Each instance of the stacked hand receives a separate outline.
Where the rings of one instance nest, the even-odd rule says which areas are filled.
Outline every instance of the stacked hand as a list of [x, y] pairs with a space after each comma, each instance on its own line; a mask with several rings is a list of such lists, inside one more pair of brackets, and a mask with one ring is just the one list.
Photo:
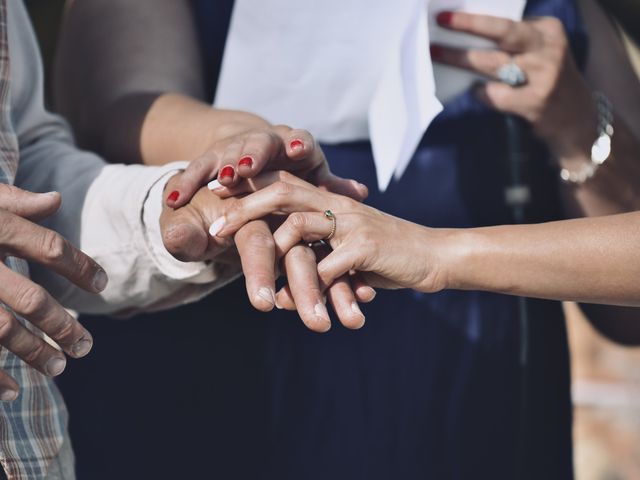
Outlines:
[[[435, 250], [429, 251], [427, 243], [440, 233], [386, 215], [359, 202], [366, 197], [366, 187], [352, 180], [341, 179], [331, 174], [320, 149], [308, 133], [294, 130], [281, 135], [253, 132], [219, 145], [169, 182], [166, 189], [167, 203], [161, 221], [166, 248], [175, 256], [184, 261], [210, 259], [224, 262], [239, 255], [245, 277], [250, 302], [259, 310], [268, 311], [276, 307], [297, 311], [305, 324], [314, 331], [323, 332], [330, 328], [330, 318], [325, 303], [325, 296], [343, 325], [349, 328], [360, 328], [365, 322], [357, 303], [371, 301], [376, 293], [371, 286], [387, 288], [415, 288], [427, 291], [437, 291], [445, 286], [437, 274], [438, 257]], [[334, 224], [325, 214], [328, 209], [336, 216], [335, 232], [327, 245], [318, 245], [318, 241], [329, 238]], [[279, 270], [287, 277], [287, 285], [276, 294], [275, 282]], [[208, 181], [210, 186], [199, 188], [189, 202], [191, 191]], [[175, 191], [179, 191], [180, 204], [175, 201]]]

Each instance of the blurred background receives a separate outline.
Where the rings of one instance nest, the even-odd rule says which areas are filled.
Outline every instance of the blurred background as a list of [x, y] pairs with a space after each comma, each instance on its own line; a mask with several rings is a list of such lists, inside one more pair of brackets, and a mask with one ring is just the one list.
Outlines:
[[[640, 348], [630, 348], [614, 344], [600, 336], [584, 318], [578, 308], [572, 304], [566, 304], [566, 308], [572, 358], [574, 417], [574, 458], [577, 480], [615, 480], [640, 479], [640, 367]], [[47, 78], [51, 78], [50, 67], [55, 50], [58, 31], [63, 12], [64, 0], [26, 0], [38, 37], [44, 59]]]

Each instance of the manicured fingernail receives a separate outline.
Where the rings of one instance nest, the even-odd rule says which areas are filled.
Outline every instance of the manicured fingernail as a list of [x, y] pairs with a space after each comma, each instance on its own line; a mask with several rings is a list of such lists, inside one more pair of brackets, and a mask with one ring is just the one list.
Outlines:
[[213, 191], [218, 189], [223, 188], [223, 184], [222, 186], [219, 181], [217, 179], [208, 183], [207, 185], [208, 189]]
[[83, 338], [78, 341], [72, 346], [72, 351], [75, 357], [79, 358], [84, 356], [88, 354], [92, 348], [93, 342], [90, 338]]
[[56, 376], [62, 373], [65, 368], [66, 364], [66, 360], [58, 357], [54, 357], [47, 361], [45, 368], [46, 373], [50, 376]]
[[212, 223], [209, 229], [209, 234], [212, 236], [216, 236], [224, 227], [226, 222], [226, 218], [224, 217], [220, 217]]
[[175, 202], [179, 199], [180, 195], [181, 194], [177, 191], [172, 191], [167, 198], [167, 201], [174, 202]]
[[253, 158], [249, 156], [244, 156], [246, 157], [241, 158], [238, 163], [239, 166], [243, 166], [251, 168], [253, 165]]
[[304, 148], [304, 143], [302, 140], [296, 139], [290, 142], [290, 148], [295, 151], [300, 150]]
[[235, 174], [234, 168], [230, 166], [224, 166], [226, 167], [222, 168], [219, 174], [219, 178], [225, 178], [230, 177], [228, 178], [233, 178]]
[[0, 401], [5, 402], [11, 402], [17, 399], [19, 392], [14, 390], [4, 390], [0, 392]]
[[440, 46], [436, 45], [430, 45], [430, 53], [432, 58], [437, 59], [441, 58], [442, 56], [442, 49]]
[[271, 289], [264, 287], [263, 287], [258, 290], [257, 295], [260, 298], [265, 301], [274, 306], [276, 305], [275, 294]]
[[371, 287], [366, 287], [369, 289], [371, 296], [372, 301], [376, 296], [377, 295], [377, 291]]
[[453, 12], [447, 11], [442, 11], [444, 12], [441, 12], [436, 16], [436, 20], [439, 25], [445, 26], [449, 26], [451, 23]]
[[93, 282], [93, 286], [95, 290], [99, 292], [103, 291], [106, 287], [108, 283], [108, 276], [104, 270], [98, 270], [94, 277]]
[[321, 301], [314, 306], [314, 312], [319, 322], [326, 324], [326, 328], [322, 331], [329, 331], [331, 324], [329, 318], [328, 312], [325, 305]]

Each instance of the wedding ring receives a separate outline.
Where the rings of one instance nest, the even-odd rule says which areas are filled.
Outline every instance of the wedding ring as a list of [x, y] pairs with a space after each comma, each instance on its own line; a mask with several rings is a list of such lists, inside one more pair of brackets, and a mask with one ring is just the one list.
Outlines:
[[498, 69], [496, 73], [496, 77], [502, 82], [512, 87], [518, 87], [526, 84], [528, 80], [526, 74], [513, 60], [508, 63], [502, 66]]
[[335, 216], [331, 210], [326, 210], [325, 209], [324, 214], [326, 218], [332, 221], [332, 227], [330, 232], [328, 236], [326, 237], [325, 237], [324, 241], [327, 242], [335, 235], [336, 229], [337, 224]]

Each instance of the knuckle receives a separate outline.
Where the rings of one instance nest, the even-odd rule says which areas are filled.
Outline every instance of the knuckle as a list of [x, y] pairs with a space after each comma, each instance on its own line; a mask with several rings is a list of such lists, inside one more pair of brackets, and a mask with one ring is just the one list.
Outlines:
[[257, 231], [245, 233], [242, 242], [244, 247], [253, 250], [263, 250], [267, 249], [271, 250], [275, 249], [275, 242], [271, 234], [263, 231]]
[[0, 209], [0, 242], [4, 243], [9, 239], [15, 234], [13, 226], [14, 222], [14, 218], [12, 214]]
[[284, 180], [279, 180], [273, 184], [272, 187], [273, 192], [278, 196], [288, 196], [292, 193], [293, 189], [292, 185]]
[[170, 253], [174, 253], [178, 247], [181, 243], [182, 234], [179, 227], [172, 226], [165, 229], [162, 233], [162, 237], [163, 243], [165, 247]]
[[64, 319], [58, 324], [48, 332], [52, 339], [61, 344], [65, 345], [74, 343], [75, 338], [74, 333], [76, 324], [76, 320], [69, 316], [65, 315]]
[[546, 33], [551, 36], [560, 38], [565, 36], [565, 32], [563, 23], [556, 17], [551, 16], [547, 16], [540, 19], [538, 23], [539, 27]]
[[304, 138], [307, 139], [312, 139], [313, 137], [309, 131], [305, 129], [296, 129], [290, 132], [290, 133]]
[[273, 132], [268, 131], [264, 130], [260, 130], [252, 133], [252, 140], [258, 142], [262, 144], [266, 144], [277, 143], [278, 139], [277, 135]]
[[273, 127], [274, 132], [282, 134], [285, 134], [290, 132], [294, 129], [290, 126], [285, 124], [279, 124]]
[[284, 170], [279, 170], [281, 171], [278, 171], [277, 177], [281, 182], [288, 183], [295, 179], [295, 175], [289, 172]]
[[334, 195], [333, 198], [337, 205], [336, 212], [351, 212], [358, 208], [359, 202], [349, 197], [345, 196], [338, 195]]
[[177, 254], [181, 253], [185, 244], [189, 237], [189, 232], [185, 225], [171, 225], [162, 232], [162, 239], [166, 249], [172, 254]]
[[192, 173], [200, 172], [205, 169], [210, 162], [212, 157], [216, 157], [215, 152], [210, 151], [205, 154], [191, 161], [186, 171], [190, 171]]
[[48, 229], [42, 237], [41, 254], [43, 259], [51, 263], [58, 263], [64, 259], [67, 248], [67, 241], [62, 236], [55, 232]]
[[33, 348], [29, 350], [29, 351], [22, 355], [22, 359], [27, 363], [31, 364], [35, 363], [38, 359], [42, 357], [45, 352], [47, 348], [46, 344], [42, 341], [38, 341]]
[[75, 264], [74, 268], [76, 271], [79, 278], [87, 280], [91, 282], [93, 281], [98, 268], [97, 264], [89, 257], [80, 251], [76, 251], [75, 257]]
[[48, 295], [43, 288], [33, 283], [30, 283], [18, 290], [15, 303], [17, 311], [26, 316], [41, 316], [48, 303]]
[[289, 228], [290, 228], [296, 231], [300, 231], [304, 230], [307, 225], [309, 224], [309, 220], [306, 214], [301, 212], [295, 212], [290, 214], [287, 221]]
[[312, 249], [301, 245], [298, 245], [290, 250], [290, 251], [287, 255], [287, 259], [294, 262], [315, 262], [316, 258], [315, 254]]
[[0, 308], [0, 341], [9, 339], [13, 332], [15, 328], [17, 320], [8, 312]]

